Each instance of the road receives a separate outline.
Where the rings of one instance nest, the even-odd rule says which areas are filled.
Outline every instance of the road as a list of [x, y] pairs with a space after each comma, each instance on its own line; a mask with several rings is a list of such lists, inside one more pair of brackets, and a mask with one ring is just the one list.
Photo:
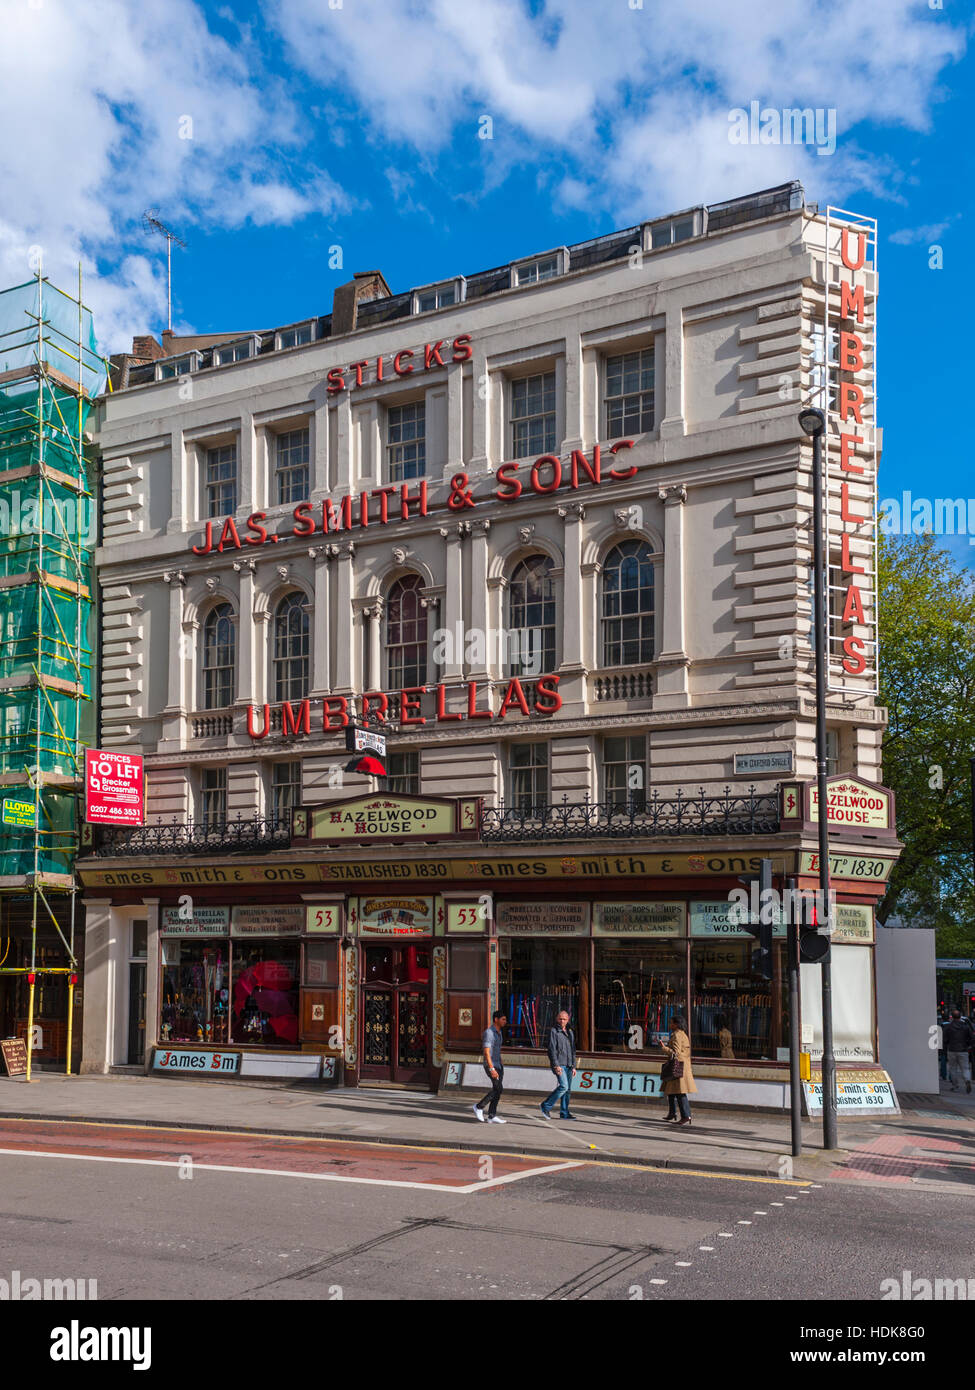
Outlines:
[[965, 1193], [923, 1191], [899, 1184], [815, 1184], [643, 1168], [507, 1154], [452, 1152], [366, 1143], [31, 1121], [0, 1121], [0, 1246], [3, 1265], [24, 1277], [96, 1279], [98, 1300], [576, 1300], [880, 1299], [883, 1279], [974, 1277], [970, 1236], [972, 1198]]

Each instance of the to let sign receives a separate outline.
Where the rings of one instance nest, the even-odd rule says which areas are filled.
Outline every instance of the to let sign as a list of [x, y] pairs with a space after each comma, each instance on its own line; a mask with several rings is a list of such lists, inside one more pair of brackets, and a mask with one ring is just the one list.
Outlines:
[[91, 749], [85, 751], [85, 821], [94, 824], [132, 826], [142, 826], [144, 822], [144, 777], [142, 756]]

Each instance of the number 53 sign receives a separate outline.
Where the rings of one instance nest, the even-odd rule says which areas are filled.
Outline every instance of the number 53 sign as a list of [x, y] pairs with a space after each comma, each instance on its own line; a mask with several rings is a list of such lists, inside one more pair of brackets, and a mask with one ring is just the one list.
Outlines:
[[311, 904], [306, 906], [306, 932], [310, 934], [337, 934], [340, 929], [340, 916], [341, 910], [339, 904]]

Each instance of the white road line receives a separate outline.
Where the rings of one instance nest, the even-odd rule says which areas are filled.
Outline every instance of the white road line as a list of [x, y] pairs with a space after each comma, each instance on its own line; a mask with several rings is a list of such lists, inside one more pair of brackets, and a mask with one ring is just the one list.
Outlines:
[[722, 1238], [733, 1238], [733, 1232], [719, 1232], [718, 1236]]
[[752, 1222], [748, 1220], [738, 1220], [737, 1224], [748, 1226], [752, 1224]]
[[[683, 1268], [686, 1267], [692, 1267], [691, 1262], [677, 1261], [674, 1266]], [[701, 1247], [702, 1249], [705, 1247]]]
[[798, 1197], [794, 1195], [787, 1195], [785, 1199], [786, 1200], [798, 1200]]
[[648, 1281], [650, 1285], [665, 1285], [668, 1281], [664, 1279], [655, 1278]]
[[757, 1210], [753, 1212], [753, 1215], [758, 1215], [763, 1216], [769, 1213], [765, 1211]]
[[710, 1247], [702, 1246], [698, 1249], [705, 1252], [712, 1252], [716, 1247]]
[[[529, 1177], [581, 1166], [578, 1162], [568, 1161], [554, 1165], [549, 1165], [461, 1186], [400, 1180], [359, 1177], [342, 1174], [317, 1173], [244, 1166], [202, 1163], [194, 1160], [192, 1164], [193, 1171], [275, 1176], [419, 1190], [467, 1195]], [[19, 1149], [0, 1149], [0, 1155], [60, 1159], [144, 1166], [155, 1166], [176, 1168], [185, 1167], [185, 1160], [157, 1160], [115, 1156], [99, 1156]]]
[[770, 1205], [772, 1206], [779, 1207], [783, 1206], [783, 1202], [771, 1202]]

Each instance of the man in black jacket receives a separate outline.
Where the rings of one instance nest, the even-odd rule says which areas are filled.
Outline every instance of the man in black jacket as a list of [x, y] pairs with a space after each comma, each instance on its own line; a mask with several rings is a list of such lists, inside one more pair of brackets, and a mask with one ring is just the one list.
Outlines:
[[956, 1007], [951, 1014], [951, 1020], [943, 1029], [943, 1044], [946, 1051], [948, 1078], [952, 1090], [957, 1090], [956, 1078], [959, 1072], [964, 1080], [967, 1092], [971, 1092], [971, 1072], [969, 1058], [969, 1052], [975, 1040], [970, 1020], [961, 1018], [960, 1012]]
[[551, 1066], [557, 1080], [556, 1087], [540, 1106], [543, 1115], [548, 1119], [556, 1101], [560, 1102], [560, 1118], [573, 1121], [576, 1117], [569, 1111], [569, 1098], [572, 1081], [576, 1074], [576, 1059], [574, 1035], [569, 1026], [569, 1013], [562, 1011], [556, 1016], [556, 1025], [549, 1031], [548, 1052]]

